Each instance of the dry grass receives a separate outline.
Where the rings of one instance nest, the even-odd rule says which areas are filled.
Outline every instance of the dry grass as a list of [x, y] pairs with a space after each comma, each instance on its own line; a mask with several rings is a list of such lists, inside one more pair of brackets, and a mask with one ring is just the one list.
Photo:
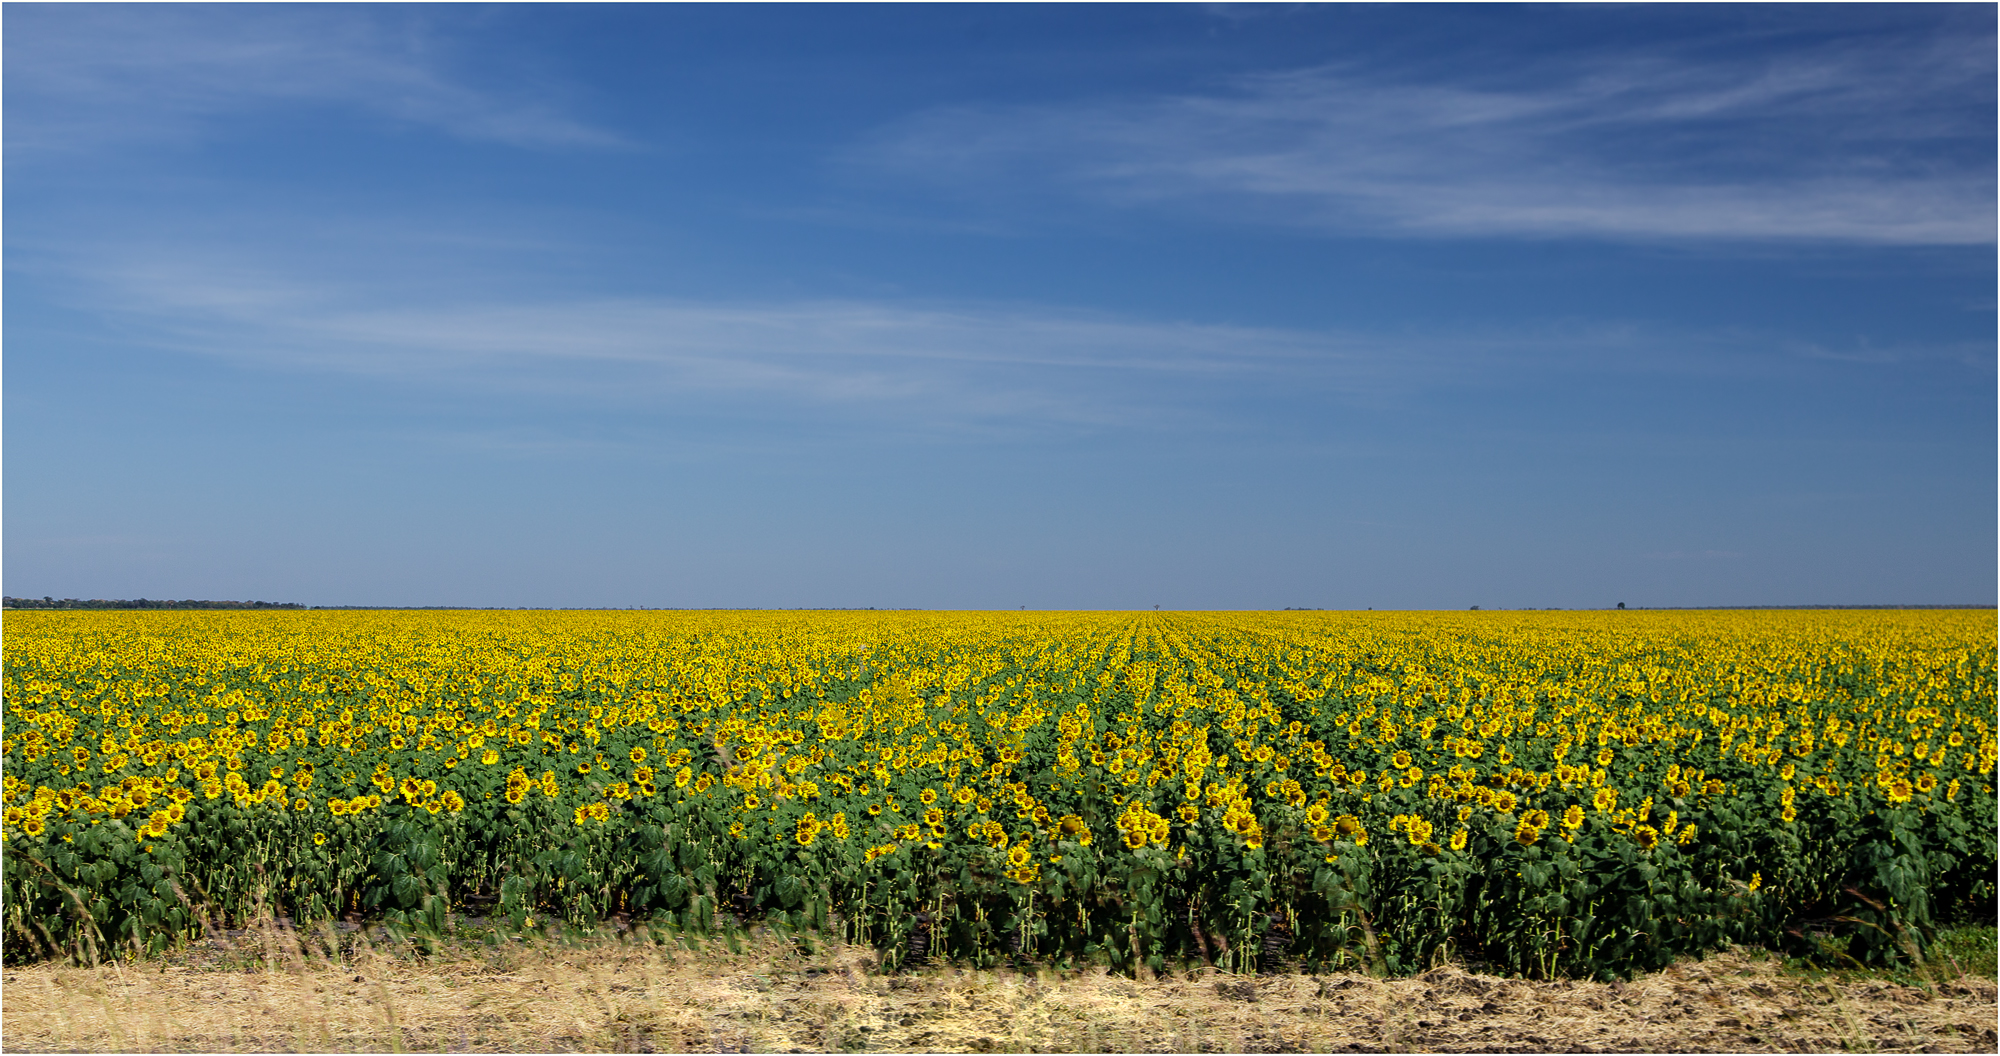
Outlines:
[[1232, 977], [1206, 970], [1141, 982], [1097, 971], [1032, 975], [947, 967], [901, 976], [871, 975], [872, 951], [830, 947], [808, 954], [772, 939], [742, 952], [696, 951], [632, 941], [459, 948], [427, 958], [365, 945], [330, 954], [268, 933], [262, 944], [206, 945], [162, 961], [86, 969], [46, 965], [5, 970], [0, 1042], [9, 1051], [1552, 1051], [1995, 1051], [1996, 987], [1991, 977], [1932, 978], [1923, 988], [1879, 980], [1813, 979], [1785, 969], [1775, 958], [1730, 954], [1683, 964], [1629, 984], [1513, 981], [1444, 968], [1410, 979], [1380, 980], [1357, 975]]

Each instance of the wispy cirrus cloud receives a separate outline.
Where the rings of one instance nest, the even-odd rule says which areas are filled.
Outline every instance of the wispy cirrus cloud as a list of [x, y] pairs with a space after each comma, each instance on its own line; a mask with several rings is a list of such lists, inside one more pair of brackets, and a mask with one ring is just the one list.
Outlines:
[[1353, 62], [1238, 78], [1208, 93], [1084, 100], [1059, 106], [940, 108], [880, 130], [846, 160], [860, 167], [972, 194], [1051, 190], [1130, 207], [1162, 207], [1369, 234], [1687, 239], [1824, 240], [1882, 244], [1985, 244], [1995, 239], [1993, 38], [1952, 37], [1820, 45], [1739, 58], [1709, 58], [1665, 51], [1611, 55], [1511, 72], [1508, 80], [1405, 76]]
[[315, 106], [344, 107], [379, 119], [436, 130], [455, 137], [529, 148], [608, 147], [622, 142], [614, 132], [592, 125], [550, 100], [562, 93], [548, 82], [502, 88], [461, 75], [444, 38], [428, 31], [420, 14], [363, 7], [120, 4], [116, 5], [15, 5], [6, 10], [5, 84], [8, 97], [7, 144], [17, 157], [55, 151], [218, 136], [238, 131], [245, 119], [282, 107]]
[[1420, 366], [1413, 358], [1397, 364], [1367, 340], [1278, 328], [1167, 322], [1032, 305], [908, 303], [846, 299], [702, 301], [664, 296], [547, 295], [522, 299], [428, 293], [410, 299], [370, 284], [279, 276], [265, 267], [204, 264], [182, 258], [129, 262], [98, 272], [90, 285], [151, 346], [256, 368], [341, 374], [397, 386], [545, 397], [576, 406], [667, 408], [751, 402], [766, 408], [890, 418], [907, 426], [980, 428], [1117, 427], [1186, 423], [1219, 393], [1307, 380], [1330, 392], [1372, 392]]
[[[338, 266], [285, 262], [181, 244], [170, 251], [102, 248], [44, 266], [43, 274], [60, 274], [69, 299], [155, 350], [221, 360], [246, 368], [360, 378], [389, 390], [446, 392], [538, 403], [538, 413], [733, 411], [752, 419], [870, 422], [904, 431], [962, 431], [1267, 429], [1278, 407], [1307, 408], [1316, 416], [1404, 404], [1443, 391], [1497, 390], [1546, 378], [1677, 376], [1740, 380], [1841, 367], [1822, 351], [1765, 333], [1673, 331], [1612, 320], [1560, 322], [1493, 328], [1437, 327], [1382, 332], [1173, 320], [1044, 304], [875, 298], [717, 299], [549, 290], [470, 273], [444, 287], [399, 280], [392, 246]], [[1896, 349], [1898, 359], [1955, 357], [1965, 349]]]

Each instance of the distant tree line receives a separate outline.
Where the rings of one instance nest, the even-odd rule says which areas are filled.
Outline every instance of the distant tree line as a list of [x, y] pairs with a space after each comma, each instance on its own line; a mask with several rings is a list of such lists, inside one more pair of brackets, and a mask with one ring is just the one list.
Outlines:
[[219, 609], [246, 610], [279, 609], [300, 610], [308, 608], [305, 604], [258, 601], [127, 599], [99, 599], [81, 600], [72, 598], [58, 599], [46, 596], [40, 599], [5, 596], [0, 598], [0, 606], [15, 609]]
[[[1656, 611], [1723, 610], [1964, 610], [1995, 609], [1994, 604], [1820, 604], [1786, 605], [1712, 606], [1673, 606], [1637, 607]], [[1625, 608], [1624, 604], [1620, 603], [1618, 608]]]

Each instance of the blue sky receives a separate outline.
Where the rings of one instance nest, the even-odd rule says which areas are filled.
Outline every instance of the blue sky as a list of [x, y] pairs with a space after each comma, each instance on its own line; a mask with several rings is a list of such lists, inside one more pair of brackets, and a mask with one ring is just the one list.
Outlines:
[[145, 6], [8, 4], [4, 10], [4, 585], [12, 596], [225, 598], [378, 605], [1032, 608], [1486, 608], [1994, 602], [1996, 593], [1995, 8], [1968, 6], [1403, 7]]

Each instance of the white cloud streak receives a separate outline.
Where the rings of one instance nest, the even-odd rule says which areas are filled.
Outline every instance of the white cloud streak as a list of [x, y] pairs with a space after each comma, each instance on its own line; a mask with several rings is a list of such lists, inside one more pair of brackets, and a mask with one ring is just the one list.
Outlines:
[[398, 123], [434, 129], [458, 138], [536, 149], [616, 146], [620, 139], [551, 105], [546, 83], [530, 93], [481, 87], [454, 73], [449, 54], [417, 18], [370, 8], [233, 5], [11, 5], [5, 10], [8, 150], [21, 155], [225, 135], [250, 115], [280, 107], [319, 106], [342, 107]]
[[1995, 237], [1991, 38], [1875, 48], [1825, 47], [1750, 61], [1694, 61], [1664, 54], [1616, 56], [1522, 85], [1395, 81], [1348, 64], [1249, 77], [1207, 94], [1097, 100], [1047, 107], [961, 107], [932, 110], [885, 129], [848, 159], [859, 165], [972, 193], [1002, 193], [1002, 189], [1058, 190], [1124, 206], [1174, 208], [1371, 234], [1844, 241], [1885, 244], [1986, 244]]
[[169, 256], [125, 254], [117, 267], [96, 256], [63, 267], [70, 300], [111, 317], [143, 346], [226, 360], [248, 368], [346, 376], [397, 389], [536, 403], [536, 414], [725, 412], [731, 421], [804, 420], [867, 422], [890, 430], [992, 432], [1269, 428], [1272, 415], [1340, 415], [1343, 408], [1385, 408], [1442, 390], [1498, 390], [1533, 377], [1665, 374], [1744, 378], [1826, 359], [1763, 335], [1663, 333], [1613, 322], [1525, 327], [1503, 332], [1357, 332], [1160, 320], [1037, 305], [836, 300], [703, 302], [660, 296], [450, 294], [242, 263], [180, 249]]
[[1223, 390], [1305, 379], [1334, 392], [1374, 389], [1388, 380], [1378, 349], [1325, 335], [1271, 328], [1165, 323], [1091, 313], [990, 305], [906, 305], [847, 300], [705, 303], [657, 297], [592, 297], [399, 303], [379, 291], [274, 279], [267, 273], [195, 268], [185, 261], [131, 266], [103, 276], [121, 315], [153, 345], [257, 367], [334, 373], [405, 385], [544, 396], [582, 405], [682, 407], [741, 399], [834, 413], [891, 414], [910, 425], [1113, 427], [1162, 423]]

